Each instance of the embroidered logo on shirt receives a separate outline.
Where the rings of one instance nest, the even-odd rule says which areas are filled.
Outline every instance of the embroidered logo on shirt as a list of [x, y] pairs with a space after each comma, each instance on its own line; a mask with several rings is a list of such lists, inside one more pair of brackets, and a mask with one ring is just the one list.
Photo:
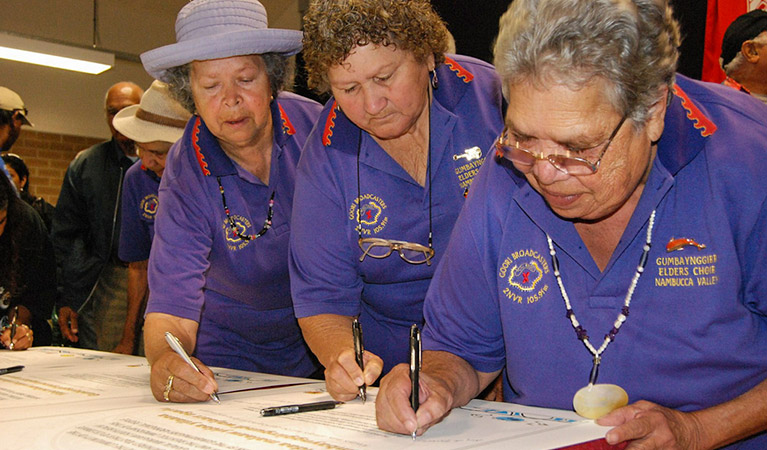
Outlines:
[[545, 258], [537, 251], [532, 249], [524, 249], [512, 253], [509, 257], [505, 258], [499, 269], [498, 276], [505, 281], [501, 285], [503, 295], [514, 303], [521, 304], [532, 304], [540, 301], [550, 289], [547, 283], [541, 283], [545, 274], [550, 272], [549, 265]]
[[148, 220], [152, 221], [154, 220], [159, 202], [156, 194], [149, 194], [142, 199], [139, 205], [142, 217]]
[[[236, 251], [245, 248], [251, 241], [242, 239], [238, 236], [235, 236], [230, 225], [228, 220], [224, 219], [222, 223], [222, 229], [224, 233], [226, 244], [230, 251]], [[231, 217], [237, 230], [240, 235], [247, 235], [251, 233], [251, 222], [245, 217], [238, 215], [231, 215]]]
[[279, 103], [278, 106], [283, 127], [283, 132], [290, 136], [294, 135], [296, 131], [294, 127], [290, 121], [282, 106]]
[[459, 64], [454, 60], [446, 56], [445, 59], [445, 63], [451, 71], [452, 71], [461, 79], [466, 83], [470, 83], [474, 78], [473, 74], [468, 71]]
[[698, 243], [694, 239], [688, 238], [680, 238], [676, 239], [672, 237], [669, 241], [666, 246], [666, 251], [669, 252], [676, 251], [680, 251], [684, 249], [684, 247], [691, 246], [695, 247], [699, 250], [705, 249], [706, 245]]
[[337, 114], [340, 109], [338, 106], [336, 101], [334, 101], [325, 123], [322, 140], [324, 146], [328, 146], [331, 145], [331, 139], [333, 135], [333, 129], [335, 125], [335, 121]]
[[703, 114], [682, 89], [678, 85], [674, 85], [673, 90], [674, 94], [680, 97], [682, 105], [687, 112], [687, 117], [694, 122], [694, 127], [701, 131], [701, 136], [706, 137], [712, 135], [717, 130], [717, 126], [707, 117]]
[[359, 199], [355, 199], [350, 206], [349, 211], [349, 220], [353, 221], [355, 226], [358, 220], [361, 228], [361, 232], [363, 236], [368, 236], [379, 233], [383, 230], [388, 223], [388, 217], [385, 213], [387, 206], [384, 200], [374, 194], [362, 194]]
[[485, 159], [480, 148], [476, 146], [464, 150], [463, 154], [453, 155], [453, 159], [457, 164], [454, 170], [457, 177], [460, 188], [464, 190], [464, 197], [468, 194], [468, 190], [474, 178], [477, 174]]
[[648, 264], [647, 270], [654, 270], [655, 274], [654, 287], [673, 288], [700, 287], [715, 286], [719, 281], [717, 266], [718, 262], [718, 254], [706, 252], [707, 246], [691, 238], [677, 238], [671, 237], [666, 246], [667, 256], [656, 257], [654, 261], [655, 265], [654, 269]]

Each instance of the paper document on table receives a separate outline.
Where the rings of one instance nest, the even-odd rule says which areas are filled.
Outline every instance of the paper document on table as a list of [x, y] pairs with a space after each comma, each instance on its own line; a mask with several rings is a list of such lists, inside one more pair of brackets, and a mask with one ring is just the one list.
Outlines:
[[[382, 449], [400, 448], [437, 449], [513, 448], [550, 449], [603, 437], [607, 429], [580, 418], [569, 412], [540, 409], [502, 403], [472, 401], [467, 407], [454, 410], [442, 423], [436, 425], [414, 441], [410, 437], [381, 431], [376, 427], [374, 402], [350, 401], [334, 409], [272, 417], [262, 417], [258, 411], [265, 407], [329, 400], [330, 396], [319, 386], [285, 388], [274, 391], [253, 391], [222, 396], [222, 404], [174, 404], [164, 403], [96, 413], [71, 414], [64, 420], [38, 419], [11, 421], [14, 432], [4, 441], [8, 446], [23, 445], [33, 448], [68, 449], [144, 448], [163, 449], [242, 449], [263, 448]], [[374, 400], [377, 389], [369, 389], [369, 400]]]
[[[0, 376], [0, 403], [3, 407], [24, 406], [25, 417], [34, 417], [38, 412], [32, 408], [38, 404], [66, 403], [79, 402], [67, 407], [69, 413], [85, 412], [101, 406], [83, 402], [99, 398], [133, 398], [139, 400], [154, 401], [149, 386], [150, 368], [146, 358], [85, 350], [54, 347], [33, 348], [23, 352], [0, 353], [0, 367], [20, 364], [26, 366], [21, 372]], [[218, 382], [220, 394], [297, 384], [320, 383], [316, 380], [241, 371], [230, 369], [212, 368]]]

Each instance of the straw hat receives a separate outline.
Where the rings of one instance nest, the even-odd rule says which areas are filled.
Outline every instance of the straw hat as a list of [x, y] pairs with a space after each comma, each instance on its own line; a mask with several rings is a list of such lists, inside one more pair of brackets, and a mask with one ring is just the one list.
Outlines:
[[182, 137], [186, 123], [192, 114], [169, 96], [167, 85], [160, 81], [154, 81], [150, 87], [143, 95], [139, 104], [126, 107], [119, 111], [113, 119], [113, 125], [120, 133], [132, 140], [139, 143], [159, 141], [174, 143]]
[[175, 28], [177, 42], [141, 54], [141, 59], [145, 69], [154, 78], [167, 82], [165, 70], [197, 60], [206, 60], [253, 54], [260, 54], [273, 52], [288, 56], [298, 53], [302, 47], [302, 31], [268, 28], [267, 13], [262, 4], [256, 0], [194, 0], [182, 8], [177, 17]]

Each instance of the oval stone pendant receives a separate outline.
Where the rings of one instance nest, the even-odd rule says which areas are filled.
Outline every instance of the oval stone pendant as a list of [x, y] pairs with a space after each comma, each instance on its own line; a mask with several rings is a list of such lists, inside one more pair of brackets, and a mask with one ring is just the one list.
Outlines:
[[589, 384], [576, 392], [573, 399], [573, 406], [576, 413], [583, 417], [590, 419], [596, 419], [605, 415], [616, 409], [628, 404], [628, 396], [625, 390], [619, 386], [612, 384]]

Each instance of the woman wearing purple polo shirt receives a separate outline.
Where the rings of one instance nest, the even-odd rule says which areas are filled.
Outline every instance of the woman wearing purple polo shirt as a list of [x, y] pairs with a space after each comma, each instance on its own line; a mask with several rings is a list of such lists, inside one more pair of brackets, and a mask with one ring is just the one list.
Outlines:
[[[313, 0], [305, 17], [304, 56], [311, 88], [333, 93], [303, 151], [298, 170], [291, 239], [291, 285], [296, 315], [309, 345], [326, 368], [325, 377], [329, 392], [338, 400], [350, 400], [394, 365], [407, 360], [410, 325], [423, 325], [422, 304], [434, 270], [442, 255], [472, 179], [503, 125], [501, 84], [491, 65], [469, 57], [446, 54], [448, 31], [427, 0]], [[364, 371], [356, 364], [352, 338], [352, 320], [357, 317], [364, 331]]]
[[[179, 402], [205, 401], [218, 389], [209, 365], [296, 376], [312, 376], [318, 368], [304, 341], [292, 310], [287, 263], [295, 169], [301, 149], [321, 107], [314, 101], [280, 91], [287, 74], [287, 57], [300, 51], [302, 32], [267, 28], [266, 11], [257, 0], [194, 0], [181, 9], [176, 22], [177, 43], [141, 54], [144, 67], [152, 76], [168, 83], [172, 94], [193, 114], [180, 141], [169, 152], [159, 190], [159, 205], [148, 269], [149, 297], [144, 331], [146, 356], [152, 366], [151, 388], [156, 400]], [[193, 356], [202, 373], [198, 373], [171, 349], [164, 336], [170, 331]]]

